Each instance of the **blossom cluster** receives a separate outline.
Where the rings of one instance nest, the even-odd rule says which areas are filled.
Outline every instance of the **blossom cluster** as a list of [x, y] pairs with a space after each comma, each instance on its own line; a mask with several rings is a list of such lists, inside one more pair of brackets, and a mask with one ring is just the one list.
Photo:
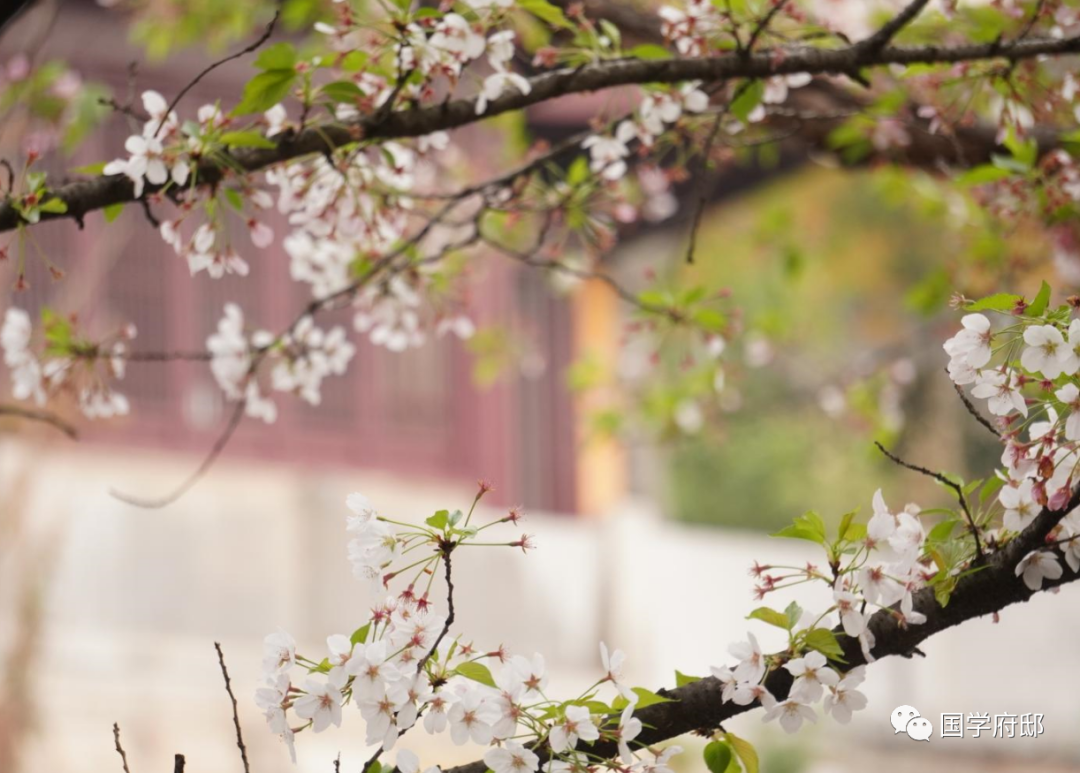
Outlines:
[[[240, 215], [247, 206], [250, 212], [241, 216], [253, 246], [262, 250], [273, 241], [273, 231], [258, 215], [272, 207], [272, 197], [246, 180], [214, 191], [188, 186], [189, 182], [197, 183], [197, 160], [208, 157], [214, 158], [232, 142], [251, 142], [245, 132], [228, 132], [234, 121], [216, 103], [198, 107], [195, 120], [182, 122], [158, 91], [145, 91], [140, 98], [147, 117], [140, 134], [129, 136], [125, 143], [128, 157], [111, 161], [102, 169], [105, 175], [124, 175], [132, 181], [135, 197], [142, 197], [147, 184], [169, 191], [180, 207], [177, 215], [163, 221], [159, 227], [161, 238], [187, 263], [192, 276], [204, 270], [215, 280], [227, 274], [248, 275], [249, 265], [235, 249], [226, 219], [227, 211]], [[282, 120], [280, 110], [268, 113], [263, 121], [272, 131]], [[184, 235], [185, 225], [198, 212], [206, 216], [188, 235]]]
[[228, 401], [243, 401], [246, 415], [272, 424], [277, 418], [277, 409], [273, 401], [262, 394], [257, 375], [265, 362], [273, 390], [299, 395], [307, 404], [318, 405], [321, 401], [321, 384], [328, 375], [343, 375], [355, 352], [355, 347], [347, 340], [344, 328], [339, 326], [326, 331], [316, 326], [310, 316], [301, 317], [286, 333], [277, 337], [264, 329], [249, 333], [245, 328], [242, 310], [234, 303], [226, 306], [216, 330], [207, 339], [211, 371]]
[[[645, 690], [628, 688], [623, 677], [624, 654], [600, 644], [602, 674], [595, 684], [572, 701], [555, 701], [546, 694], [549, 675], [543, 655], [511, 655], [503, 647], [482, 651], [459, 635], [450, 635], [450, 617], [437, 610], [429, 594], [443, 564], [449, 582], [451, 553], [473, 545], [533, 546], [528, 536], [502, 543], [477, 543], [474, 538], [492, 527], [520, 520], [517, 510], [481, 526], [472, 525], [478, 501], [490, 487], [483, 483], [468, 513], [439, 511], [418, 526], [382, 517], [365, 496], [354, 492], [346, 499], [349, 558], [358, 577], [379, 582], [388, 589], [395, 579], [405, 576], [408, 586], [377, 605], [368, 621], [350, 636], [338, 634], [327, 637], [325, 654], [301, 655], [292, 636], [282, 631], [267, 636], [264, 647], [264, 685], [255, 694], [271, 731], [281, 736], [295, 756], [295, 734], [309, 729], [316, 734], [342, 724], [346, 707], [354, 705], [365, 728], [365, 742], [381, 754], [395, 750], [395, 766], [404, 773], [436, 773], [437, 766], [424, 767], [403, 737], [420, 724], [428, 735], [447, 733], [455, 745], [475, 744], [486, 748], [482, 759], [496, 773], [558, 773], [590, 766], [597, 757], [588, 750], [596, 741], [610, 741], [617, 747], [620, 768], [638, 773], [670, 773], [667, 763], [679, 748], [651, 749], [634, 741], [644, 728], [634, 713], [639, 705], [661, 699]], [[609, 705], [599, 699], [597, 687], [614, 687], [614, 701]], [[544, 741], [551, 754], [543, 765], [534, 747]]]
[[123, 379], [126, 372], [128, 344], [136, 335], [134, 326], [127, 325], [111, 338], [97, 342], [79, 339], [73, 322], [47, 310], [43, 314], [44, 322], [45, 346], [41, 354], [35, 351], [31, 318], [26, 311], [12, 307], [6, 310], [0, 332], [0, 345], [5, 365], [9, 368], [12, 382], [12, 397], [44, 406], [51, 396], [61, 392], [72, 393], [84, 417], [91, 419], [128, 415], [130, 408], [127, 398], [113, 388], [113, 382]]
[[[1044, 508], [1051, 512], [1063, 512], [1073, 499], [1080, 442], [1080, 320], [1071, 319], [1070, 307], [1049, 308], [1050, 287], [1044, 286], [1039, 298], [1029, 304], [1019, 296], [1000, 295], [971, 305], [974, 309], [991, 311], [1002, 320], [997, 327], [981, 310], [963, 316], [961, 330], [945, 342], [949, 375], [957, 386], [971, 386], [971, 395], [983, 401], [1000, 426], [1004, 448], [997, 480], [1003, 540], [1028, 528]], [[1032, 590], [1038, 590], [1046, 579], [1059, 579], [1063, 573], [1056, 552], [1039, 549], [1026, 556], [1015, 570]], [[1080, 558], [1074, 551], [1080, 521], [1075, 510], [1059, 522], [1054, 533], [1069, 540], [1063, 549], [1069, 565], [1075, 568]]]
[[[866, 707], [866, 698], [857, 688], [866, 676], [863, 666], [841, 673], [827, 663], [831, 660], [842, 663], [842, 652], [834, 629], [858, 641], [867, 662], [874, 661], [875, 636], [867, 624], [874, 609], [886, 609], [903, 626], [924, 624], [926, 617], [914, 608], [914, 594], [936, 574], [925, 566], [926, 532], [921, 522], [919, 506], [910, 504], [894, 514], [887, 506], [880, 490], [873, 496], [873, 514], [865, 526], [847, 519], [835, 544], [825, 544], [823, 524], [817, 514], [809, 513], [796, 520], [794, 525], [778, 534], [818, 542], [830, 550], [830, 573], [826, 574], [813, 565], [791, 567], [755, 565], [752, 573], [760, 580], [756, 593], [759, 598], [793, 584], [809, 581], [825, 583], [832, 591], [832, 604], [820, 614], [813, 614], [792, 603], [783, 613], [764, 607], [750, 615], [789, 632], [789, 651], [776, 655], [766, 655], [752, 632], [747, 641], [733, 644], [728, 652], [739, 661], [732, 667], [714, 667], [711, 672], [723, 685], [722, 700], [746, 706], [758, 701], [766, 710], [764, 721], [777, 720], [787, 732], [796, 732], [804, 722], [818, 721], [811, 704], [823, 701], [824, 711], [843, 724], [849, 722], [853, 711]], [[768, 673], [782, 667], [795, 678], [787, 698], [778, 701], [763, 684]]]

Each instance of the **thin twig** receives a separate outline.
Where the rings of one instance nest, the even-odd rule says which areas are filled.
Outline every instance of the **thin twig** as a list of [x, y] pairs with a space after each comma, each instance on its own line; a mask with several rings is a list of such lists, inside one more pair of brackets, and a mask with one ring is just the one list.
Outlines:
[[790, 0], [774, 0], [774, 4], [766, 14], [760, 20], [753, 31], [746, 45], [742, 50], [747, 54], [752, 52], [755, 44], [760, 37], [766, 30], [773, 20], [783, 9]]
[[246, 406], [246, 398], [237, 402], [227, 424], [202, 462], [193, 474], [171, 493], [158, 499], [144, 499], [123, 493], [115, 489], [110, 489], [110, 494], [121, 501], [134, 506], [150, 509], [160, 509], [176, 501], [201, 479], [211, 467], [223, 451], [243, 418]]
[[1003, 435], [994, 427], [992, 423], [981, 414], [965, 393], [961, 386], [954, 384], [955, 391], [965, 406], [968, 411], [976, 420], [981, 425], [994, 435], [997, 439], [1001, 440]]
[[122, 746], [120, 739], [120, 731], [118, 723], [114, 723], [113, 732], [115, 743], [115, 747], [122, 760], [124, 773], [130, 773], [126, 753]]
[[857, 44], [860, 48], [871, 51], [876, 51], [883, 48], [905, 27], [911, 23], [928, 4], [930, 0], [913, 0], [906, 7], [870, 37]]
[[125, 353], [118, 355], [109, 354], [109, 357], [121, 359], [131, 362], [203, 361], [213, 360], [213, 353], [206, 351], [185, 351], [179, 350], [177, 351], [138, 351]]
[[417, 673], [422, 673], [424, 666], [434, 655], [442, 640], [447, 634], [455, 619], [454, 592], [451, 563], [451, 554], [455, 546], [453, 543], [447, 543], [441, 548], [445, 570], [445, 578], [447, 585], [448, 616], [438, 636], [429, 651], [418, 664]]
[[155, 229], [160, 229], [161, 223], [152, 210], [149, 202], [147, 198], [144, 196], [138, 199], [142, 207], [145, 216], [150, 225]]
[[1021, 40], [1026, 39], [1033, 30], [1043, 13], [1046, 4], [1045, 0], [1038, 0], [1032, 12], [1030, 17], [1016, 39]]
[[231, 688], [231, 682], [224, 659], [222, 648], [219, 642], [215, 642], [214, 646], [217, 653], [220, 667], [224, 680], [226, 689], [232, 705], [232, 713], [238, 747], [240, 751], [242, 761], [245, 773], [250, 773], [250, 768], [247, 756], [246, 747], [243, 740], [241, 727], [238, 716], [238, 708], [237, 701]]
[[693, 264], [700, 225], [708, 199], [711, 183], [708, 167], [709, 159], [713, 147], [722, 127], [722, 122], [731, 104], [741, 97], [754, 81], [746, 80], [736, 89], [731, 98], [717, 113], [702, 151], [703, 175], [705, 179], [701, 184], [702, 189], [696, 203], [690, 229], [689, 242], [686, 255], [686, 263]]
[[879, 442], [875, 441], [875, 446], [888, 458], [896, 464], [934, 479], [953, 490], [966, 517], [975, 544], [976, 554], [975, 564], [983, 564], [985, 559], [976, 524], [967, 504], [966, 498], [960, 485], [941, 474], [920, 466], [912, 464], [891, 453]]
[[183, 97], [207, 75], [222, 65], [239, 58], [260, 48], [271, 36], [281, 14], [280, 2], [274, 15], [261, 36], [254, 42], [240, 51], [213, 63], [196, 75], [194, 79], [187, 84], [171, 102], [162, 116], [154, 133], [154, 137], [158, 136], [167, 121], [168, 117]]
[[186, 762], [185, 755], [178, 753], [174, 755], [174, 773], [184, 773], [185, 766]]
[[78, 432], [75, 427], [55, 414], [50, 412], [31, 409], [13, 405], [0, 405], [0, 416], [8, 415], [22, 419], [43, 423], [53, 427], [73, 440], [78, 440]]

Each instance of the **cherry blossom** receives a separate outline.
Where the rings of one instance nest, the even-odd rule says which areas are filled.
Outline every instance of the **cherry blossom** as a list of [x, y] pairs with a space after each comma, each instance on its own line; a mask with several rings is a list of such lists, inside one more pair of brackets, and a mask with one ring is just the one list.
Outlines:
[[771, 695], [767, 695], [768, 701], [763, 701], [766, 711], [762, 720], [768, 722], [778, 718], [780, 726], [788, 733], [798, 732], [804, 721], [817, 723], [817, 716], [813, 710], [804, 703], [794, 698], [789, 698], [780, 702], [775, 701]]
[[[991, 413], [1000, 416], [1006, 416], [1015, 410], [1027, 417], [1028, 410], [1025, 401], [1019, 391], [1014, 372], [996, 370], [982, 373], [976, 378], [976, 386], [971, 390], [974, 396], [988, 399], [987, 406]], [[1041, 364], [1043, 359], [1040, 349], [1027, 349], [1026, 351], [1034, 351]]]
[[531, 773], [539, 769], [539, 757], [516, 741], [507, 741], [502, 748], [493, 748], [484, 753], [483, 760], [494, 773]]
[[790, 695], [808, 703], [815, 702], [821, 698], [825, 687], [835, 687], [839, 680], [837, 673], [826, 665], [827, 661], [824, 655], [815, 650], [807, 653], [802, 658], [795, 658], [787, 662], [784, 666], [795, 678]]
[[849, 724], [853, 711], [865, 709], [868, 702], [866, 696], [856, 689], [865, 680], [865, 666], [859, 666], [847, 672], [843, 676], [829, 691], [824, 700], [824, 710], [836, 720], [842, 724]]
[[1018, 532], [1023, 530], [1030, 524], [1041, 509], [1034, 499], [1033, 490], [1034, 482], [1030, 479], [1024, 479], [1018, 483], [1004, 486], [999, 493], [998, 499], [1005, 510], [1003, 518], [1003, 524], [1006, 529]]
[[344, 674], [332, 672], [324, 682], [308, 678], [302, 686], [306, 694], [296, 699], [294, 703], [294, 710], [299, 717], [311, 720], [313, 731], [317, 733], [324, 731], [331, 725], [340, 726], [342, 719], [341, 705], [342, 699], [340, 689], [344, 684]]
[[1054, 580], [1062, 578], [1063, 570], [1057, 558], [1052, 552], [1044, 550], [1036, 550], [1030, 552], [1020, 561], [1015, 570], [1016, 576], [1022, 576], [1025, 584], [1031, 591], [1037, 591], [1041, 589], [1044, 579]]
[[1062, 333], [1055, 325], [1040, 325], [1026, 328], [1023, 335], [1023, 339], [1028, 346], [1024, 350], [1021, 356], [1021, 364], [1026, 370], [1036, 373], [1042, 373], [1047, 379], [1054, 379], [1061, 374], [1062, 370], [1061, 360], [1063, 355], [1068, 353]]
[[287, 632], [281, 630], [264, 638], [264, 649], [263, 668], [268, 675], [276, 676], [294, 665], [296, 661], [296, 642]]
[[563, 721], [553, 727], [549, 735], [549, 742], [552, 750], [558, 753], [574, 748], [579, 740], [594, 741], [599, 738], [599, 730], [593, 722], [588, 708], [581, 706], [571, 705], [566, 707]]
[[498, 720], [498, 712], [477, 690], [470, 690], [451, 706], [448, 716], [451, 738], [455, 744], [462, 745], [470, 741], [483, 745], [489, 744], [493, 737], [492, 725]]
[[729, 653], [740, 661], [734, 670], [735, 676], [739, 681], [756, 682], [760, 680], [765, 672], [765, 666], [764, 655], [756, 638], [753, 633], [748, 633], [748, 642], [739, 642], [729, 646]]

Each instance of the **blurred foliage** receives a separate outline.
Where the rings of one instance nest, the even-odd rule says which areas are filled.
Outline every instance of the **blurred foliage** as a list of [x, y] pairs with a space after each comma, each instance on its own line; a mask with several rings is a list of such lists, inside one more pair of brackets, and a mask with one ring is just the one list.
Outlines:
[[923, 455], [937, 453], [924, 445], [932, 425], [939, 450], [952, 447], [960, 453], [915, 459], [924, 464], [986, 461], [984, 441], [942, 375], [941, 343], [958, 321], [948, 304], [954, 290], [977, 296], [1007, 282], [1031, 290], [1046, 267], [1047, 243], [1036, 233], [1004, 232], [972, 205], [965, 191], [924, 175], [890, 168], [867, 172], [811, 169], [771, 183], [748, 196], [714, 206], [703, 222], [697, 264], [677, 269], [683, 280], [731, 288], [735, 302], [745, 311], [743, 345], [724, 354], [727, 370], [739, 372], [716, 398], [723, 417], [670, 448], [670, 503], [678, 519], [775, 531], [808, 507], [832, 518], [860, 504], [868, 507], [872, 490], [881, 484], [897, 506], [913, 500], [927, 507], [943, 499], [932, 483], [892, 467], [872, 446], [873, 439]]
[[[219, 53], [229, 45], [245, 39], [271, 20], [277, 3], [264, 0], [231, 0], [225, 3], [214, 0], [133, 0], [122, 5], [122, 9], [132, 14], [131, 27], [133, 39], [144, 47], [150, 58], [160, 60], [182, 48], [195, 45], [203, 47], [212, 53]], [[281, 26], [286, 32], [309, 31], [314, 21], [331, 16], [332, 0], [284, 0], [281, 4]]]

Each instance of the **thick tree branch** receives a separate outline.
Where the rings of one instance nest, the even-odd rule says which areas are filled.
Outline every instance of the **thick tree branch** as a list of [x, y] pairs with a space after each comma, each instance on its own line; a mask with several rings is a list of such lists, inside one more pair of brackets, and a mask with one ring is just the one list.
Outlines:
[[[869, 621], [869, 628], [877, 641], [872, 654], [878, 659], [893, 655], [910, 657], [922, 642], [935, 634], [969, 620], [996, 612], [1012, 604], [1025, 601], [1035, 595], [1015, 573], [1015, 567], [1028, 552], [1045, 544], [1047, 536], [1066, 514], [1080, 503], [1080, 494], [1074, 493], [1067, 506], [1058, 512], [1043, 510], [1022, 534], [988, 558], [985, 567], [960, 579], [946, 608], [938, 605], [932, 588], [925, 588], [914, 594], [914, 609], [926, 616], [926, 623], [903, 627], [889, 610], [878, 611]], [[681, 687], [659, 692], [673, 702], [650, 705], [634, 713], [645, 727], [636, 740], [646, 744], [652, 744], [698, 730], [718, 728], [723, 721], [758, 707], [757, 703], [746, 707], [721, 700], [723, 685], [712, 676]], [[781, 667], [766, 676], [765, 685], [778, 700], [787, 696], [794, 679], [789, 672]], [[838, 632], [838, 639], [843, 647], [848, 669], [867, 663], [858, 641]], [[487, 767], [482, 760], [447, 769], [444, 773], [484, 773]], [[1059, 580], [1045, 582], [1044, 590], [1080, 579], [1080, 575], [1067, 568]], [[615, 745], [605, 741], [590, 747], [590, 752], [601, 756], [618, 754]]]
[[[483, 116], [476, 116], [476, 98], [458, 99], [434, 106], [363, 116], [351, 122], [320, 125], [280, 139], [276, 147], [236, 152], [227, 165], [250, 173], [287, 160], [329, 151], [362, 139], [383, 139], [416, 137], [451, 129], [567, 95], [634, 84], [673, 83], [696, 80], [709, 82], [799, 73], [843, 75], [855, 73], [864, 68], [895, 64], [944, 64], [992, 59], [1015, 61], [1037, 57], [1080, 53], [1080, 36], [1060, 39], [1028, 39], [1007, 43], [995, 42], [952, 46], [889, 46], [875, 50], [854, 45], [836, 49], [793, 49], [781, 57], [768, 50], [751, 55], [661, 60], [612, 60], [576, 68], [564, 68], [531, 78], [529, 94], [509, 93], [491, 102]], [[79, 219], [90, 211], [135, 200], [132, 181], [119, 175], [72, 183], [53, 191], [67, 206], [66, 214], [42, 213], [42, 220], [64, 217]], [[226, 166], [204, 161], [194, 178], [204, 185], [219, 182], [227, 173]], [[10, 203], [0, 204], [0, 231], [12, 230], [20, 224], [22, 218]]]

